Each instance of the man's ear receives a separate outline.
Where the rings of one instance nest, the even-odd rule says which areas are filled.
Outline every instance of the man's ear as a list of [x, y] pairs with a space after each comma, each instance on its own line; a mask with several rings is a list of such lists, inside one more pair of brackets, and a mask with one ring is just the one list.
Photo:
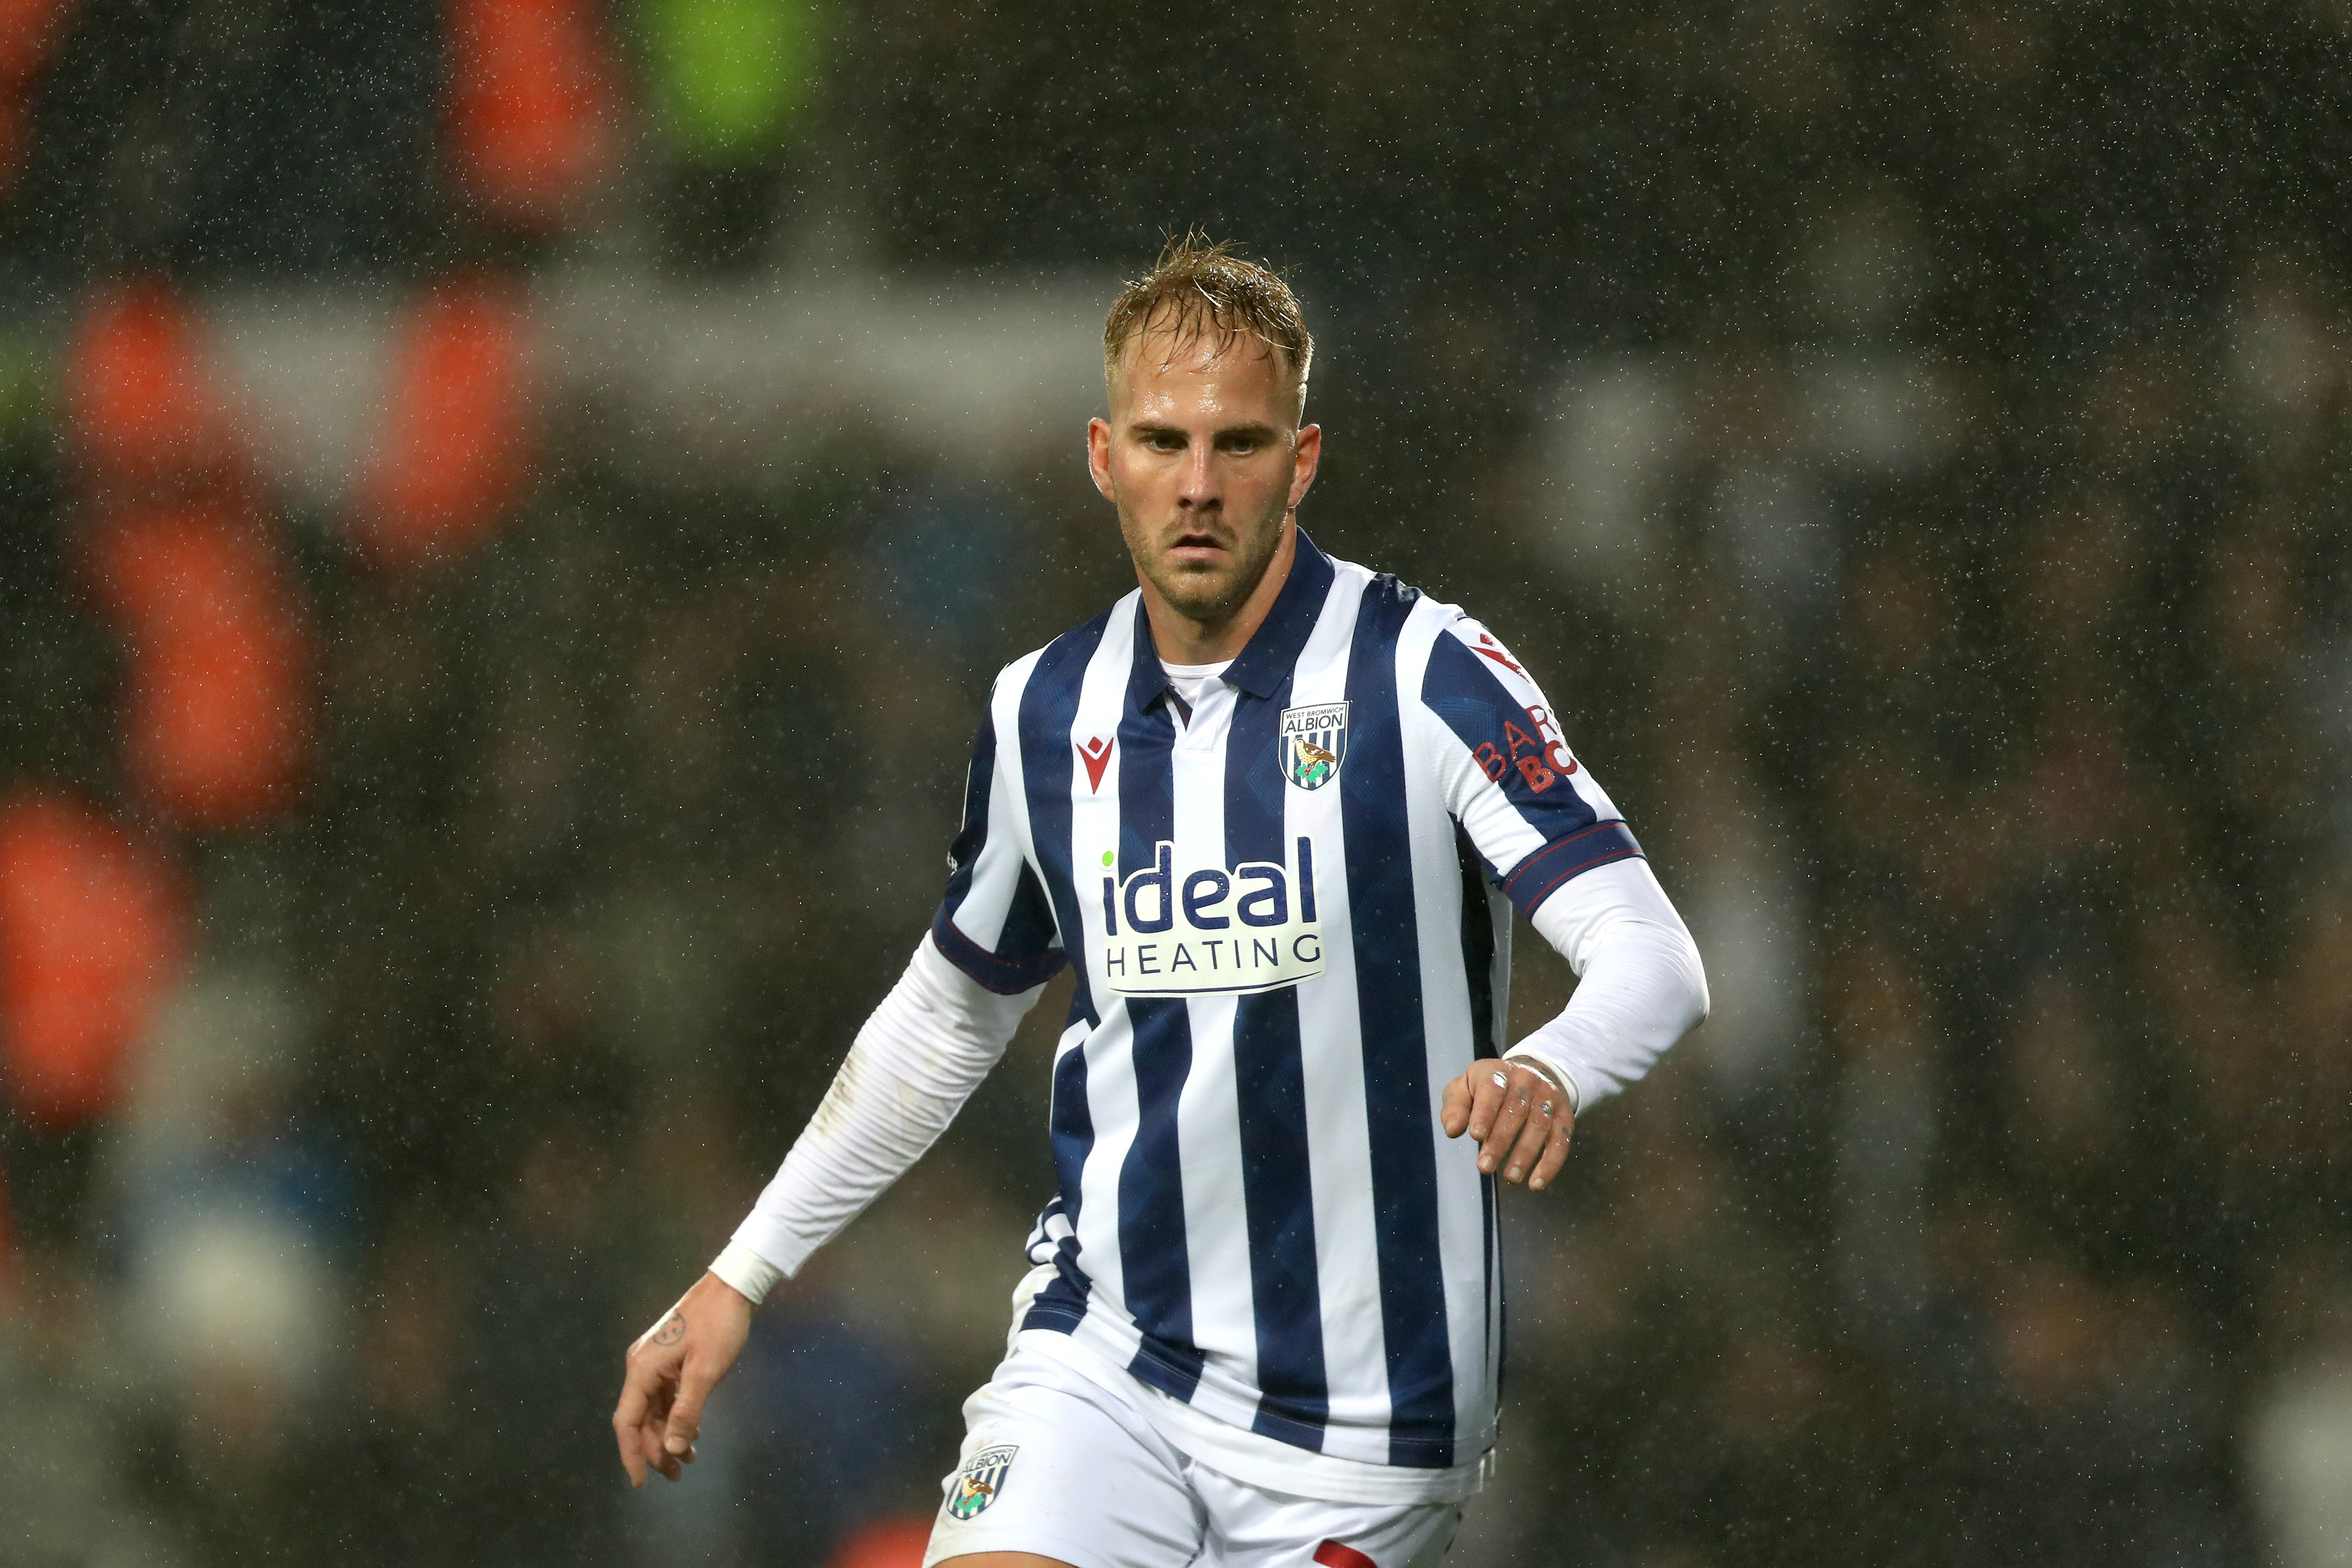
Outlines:
[[1106, 499], [1117, 502], [1116, 486], [1110, 466], [1111, 427], [1104, 418], [1097, 417], [1090, 420], [1087, 428], [1087, 455], [1089, 471], [1098, 491]]
[[1294, 473], [1288, 497], [1288, 508], [1295, 510], [1303, 500], [1314, 479], [1319, 465], [1320, 425], [1309, 424], [1299, 428], [1294, 439]]

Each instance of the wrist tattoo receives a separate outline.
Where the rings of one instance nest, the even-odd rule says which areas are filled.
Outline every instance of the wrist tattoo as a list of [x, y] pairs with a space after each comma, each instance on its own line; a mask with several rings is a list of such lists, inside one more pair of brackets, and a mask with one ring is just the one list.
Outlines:
[[666, 1347], [679, 1343], [685, 1335], [687, 1325], [682, 1312], [675, 1309], [652, 1336], [651, 1343]]

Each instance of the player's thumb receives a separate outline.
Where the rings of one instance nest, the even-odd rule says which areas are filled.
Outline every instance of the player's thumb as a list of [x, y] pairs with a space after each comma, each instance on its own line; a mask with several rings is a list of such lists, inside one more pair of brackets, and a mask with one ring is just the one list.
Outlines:
[[664, 1439], [665, 1450], [674, 1457], [688, 1457], [698, 1438], [704, 1405], [714, 1380], [707, 1365], [690, 1357], [681, 1369], [680, 1386], [668, 1415]]
[[1449, 1138], [1459, 1137], [1468, 1125], [1473, 1095], [1465, 1074], [1447, 1083], [1442, 1093], [1440, 1121], [1442, 1129]]

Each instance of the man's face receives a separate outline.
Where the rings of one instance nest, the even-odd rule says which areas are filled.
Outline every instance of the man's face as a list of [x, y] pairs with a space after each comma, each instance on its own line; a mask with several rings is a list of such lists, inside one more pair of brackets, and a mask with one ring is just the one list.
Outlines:
[[1089, 423], [1089, 463], [1097, 488], [1117, 506], [1124, 538], [1143, 581], [1185, 619], [1213, 626], [1237, 612], [1259, 584], [1285, 539], [1285, 519], [1311, 485], [1319, 451], [1319, 429], [1297, 426], [1297, 394], [1276, 352], [1255, 338], [1241, 337], [1218, 353], [1213, 335], [1177, 348], [1171, 333], [1160, 329], [1130, 340], [1111, 386], [1111, 415]]

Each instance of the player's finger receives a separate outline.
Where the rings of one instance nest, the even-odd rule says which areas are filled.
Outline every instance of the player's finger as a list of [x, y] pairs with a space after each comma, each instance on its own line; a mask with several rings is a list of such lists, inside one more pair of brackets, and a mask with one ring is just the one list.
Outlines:
[[689, 1356], [682, 1370], [678, 1392], [669, 1412], [663, 1444], [666, 1452], [678, 1460], [692, 1462], [705, 1401], [716, 1380], [715, 1368], [698, 1357]]
[[1504, 1079], [1504, 1086], [1497, 1090], [1498, 1103], [1483, 1145], [1479, 1166], [1482, 1172], [1492, 1173], [1501, 1168], [1530, 1113], [1532, 1092], [1523, 1071], [1506, 1074], [1497, 1070], [1492, 1076]]
[[646, 1466], [676, 1479], [677, 1461], [667, 1454], [665, 1444], [667, 1419], [677, 1391], [677, 1380], [671, 1376], [654, 1375], [649, 1382], [646, 1406], [635, 1430], [635, 1442]]
[[1443, 1091], [1440, 1113], [1441, 1126], [1448, 1138], [1459, 1137], [1468, 1127], [1473, 1099], [1471, 1078], [1475, 1068], [1449, 1082]]
[[646, 1465], [637, 1439], [636, 1430], [634, 1423], [625, 1423], [617, 1411], [613, 1419], [620, 1458], [632, 1488], [642, 1488], [646, 1478]]
[[640, 1450], [648, 1468], [673, 1481], [679, 1479], [682, 1472], [679, 1459], [667, 1451], [666, 1443], [668, 1401], [666, 1397], [657, 1405], [639, 1428], [637, 1437]]
[[1528, 1112], [1517, 1136], [1507, 1154], [1503, 1169], [1504, 1179], [1514, 1184], [1523, 1181], [1533, 1170], [1550, 1136], [1556, 1092], [1538, 1089], [1539, 1099]]
[[668, 1443], [670, 1426], [678, 1393], [678, 1384], [674, 1379], [665, 1383], [663, 1399], [654, 1419], [647, 1424], [645, 1438], [651, 1463], [673, 1482], [680, 1479], [685, 1458], [670, 1449]]
[[1529, 1180], [1530, 1190], [1541, 1190], [1549, 1185], [1561, 1168], [1568, 1155], [1572, 1135], [1573, 1113], [1563, 1107], [1553, 1124], [1543, 1152]]
[[1494, 1062], [1477, 1062], [1465, 1074], [1472, 1097], [1468, 1127], [1469, 1135], [1483, 1145], [1487, 1142], [1497, 1111], [1503, 1105], [1509, 1081], [1507, 1071]]
[[624, 1386], [612, 1419], [622, 1461], [634, 1487], [643, 1486], [648, 1459], [642, 1437], [649, 1413], [649, 1375], [634, 1364], [625, 1375]]

